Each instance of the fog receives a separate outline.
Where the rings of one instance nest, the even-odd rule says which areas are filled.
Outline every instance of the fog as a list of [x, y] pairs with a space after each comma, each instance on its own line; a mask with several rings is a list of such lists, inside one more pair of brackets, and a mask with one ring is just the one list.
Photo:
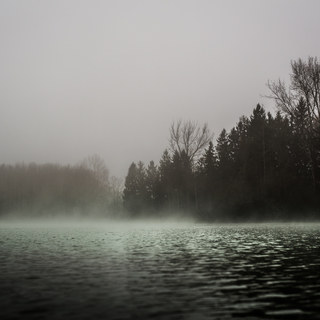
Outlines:
[[[320, 5], [318, 1], [236, 1], [134, 1], [110, 2], [98, 1], [70, 3], [53, 1], [0, 2], [0, 147], [0, 214], [26, 217], [59, 216], [119, 219], [126, 217], [125, 208], [136, 218], [148, 212], [150, 217], [196, 214], [194, 219], [204, 221], [237, 220], [300, 220], [306, 216], [310, 219], [317, 218], [319, 181], [318, 160], [306, 158], [307, 154], [320, 152], [316, 138], [307, 144], [314, 150], [306, 150], [306, 145], [296, 137], [297, 129], [287, 123], [284, 115], [276, 120], [274, 100], [262, 97], [268, 94], [267, 81], [280, 78], [290, 84], [291, 62], [316, 56], [320, 51], [318, 38]], [[159, 189], [160, 164], [164, 150], [170, 147], [170, 125], [180, 119], [201, 125], [207, 122], [210, 133], [214, 133], [213, 144], [226, 127], [227, 145], [237, 145], [224, 164], [212, 148], [212, 167], [220, 167], [208, 175], [201, 166], [195, 167], [196, 161], [185, 164], [181, 154], [174, 164], [174, 150], [170, 151], [171, 168], [164, 174]], [[123, 187], [132, 162], [138, 165], [131, 172], [148, 178], [133, 191]], [[239, 124], [242, 114], [251, 120], [240, 123], [250, 133], [245, 143], [243, 138], [229, 132]], [[315, 125], [319, 119], [311, 119]], [[266, 134], [260, 130], [266, 128]]]
[[29, 227], [62, 227], [66, 226], [73, 227], [89, 226], [96, 227], [102, 226], [103, 227], [122, 227], [126, 228], [145, 227], [154, 227], [158, 225], [163, 227], [172, 225], [173, 226], [183, 226], [196, 223], [205, 223], [190, 213], [186, 212], [160, 212], [155, 216], [149, 215], [146, 213], [137, 217], [133, 217], [126, 212], [107, 212], [95, 211], [93, 207], [90, 212], [83, 214], [85, 213], [79, 211], [59, 212], [43, 212], [39, 214], [29, 211], [7, 212], [0, 217], [0, 223], [2, 227], [7, 227], [11, 226], [16, 227]]
[[13, 163], [22, 162], [76, 164], [88, 155], [99, 154], [105, 161], [112, 175], [124, 179], [131, 161], [158, 162], [163, 151], [168, 145], [168, 129], [173, 120], [180, 118], [208, 123], [216, 138], [224, 127], [230, 129], [242, 114], [249, 114], [258, 102], [263, 104], [268, 112], [274, 110], [273, 102], [259, 96], [268, 92], [265, 85], [268, 79], [288, 79], [290, 60], [318, 55], [320, 48], [318, 38], [320, 5], [318, 1], [269, 1], [176, 1], [172, 2], [154, 1], [123, 1], [119, 2], [91, 1], [64, 2], [50, 1], [4, 1], [0, 3], [0, 104], [1, 112], [0, 127], [1, 163]]
[[[1, 228], [59, 228], [63, 229], [66, 228], [94, 228], [110, 230], [126, 230], [168, 228], [184, 228], [196, 224], [203, 224], [196, 221], [194, 218], [176, 214], [172, 214], [171, 216], [165, 216], [162, 218], [142, 218], [138, 219], [122, 218], [123, 219], [116, 218], [82, 217], [77, 216], [75, 217], [67, 217], [64, 215], [53, 217], [31, 218], [27, 218], [15, 217], [14, 214], [0, 219]], [[219, 225], [223, 225], [223, 223], [219, 223]]]
[[[236, 0], [210, 1], [202, 0], [150, 1], [146, 0], [102, 1], [17, 0], [0, 2], [0, 312], [3, 318], [90, 319], [165, 319], [172, 318], [217, 319], [244, 318], [319, 318], [320, 267], [319, 246], [320, 223], [319, 199], [319, 144], [318, 135], [319, 113], [310, 121], [292, 125], [284, 115], [276, 115], [274, 100], [262, 98], [269, 93], [266, 82], [280, 78], [290, 84], [291, 62], [319, 55], [320, 1]], [[213, 144], [206, 143], [198, 164], [186, 152], [163, 154], [170, 145], [170, 125], [179, 119], [201, 126], [208, 122], [208, 136], [214, 133]], [[313, 133], [309, 142], [303, 139], [300, 130]], [[299, 110], [306, 111], [303, 94]]]

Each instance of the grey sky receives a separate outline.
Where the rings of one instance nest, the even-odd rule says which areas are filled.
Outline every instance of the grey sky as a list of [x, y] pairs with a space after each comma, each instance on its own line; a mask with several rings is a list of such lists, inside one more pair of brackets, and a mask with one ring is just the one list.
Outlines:
[[112, 174], [124, 178], [131, 162], [141, 160], [147, 163], [152, 159], [157, 163], [168, 144], [168, 128], [174, 119], [194, 120], [200, 124], [208, 123], [216, 138], [224, 127], [228, 130], [235, 125], [241, 115], [249, 116], [257, 103], [263, 104], [268, 111], [273, 111], [273, 103], [259, 96], [268, 92], [265, 84], [268, 79], [288, 78], [291, 60], [319, 55], [320, 1], [271, 1], [225, 1], [149, 1], [7, 1], [1, 0], [0, 8], [0, 163], [33, 162], [41, 163], [56, 162], [63, 164], [74, 164], [89, 155], [98, 154], [104, 159]]

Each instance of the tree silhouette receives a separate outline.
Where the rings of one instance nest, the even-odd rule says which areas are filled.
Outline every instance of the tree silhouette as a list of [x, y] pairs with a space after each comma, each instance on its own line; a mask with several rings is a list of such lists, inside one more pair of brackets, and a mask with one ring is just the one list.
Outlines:
[[189, 158], [193, 164], [194, 159], [198, 157], [204, 149], [213, 138], [213, 134], [211, 134], [206, 122], [201, 129], [196, 122], [188, 121], [182, 122], [182, 120], [178, 120], [177, 123], [173, 122], [169, 129], [170, 135], [169, 142], [170, 148], [173, 153], [177, 151], [181, 157], [183, 150]]
[[[270, 90], [272, 94], [264, 96], [274, 100], [279, 111], [288, 116], [293, 123], [299, 123], [301, 129], [302, 124], [304, 127], [304, 135], [301, 136], [308, 155], [313, 185], [315, 192], [318, 193], [320, 184], [319, 177], [319, 162], [320, 147], [314, 142], [319, 141], [320, 131], [320, 64], [317, 57], [309, 57], [307, 61], [300, 59], [291, 62], [292, 73], [290, 75], [290, 84], [288, 88], [284, 82], [279, 79], [278, 81], [268, 81], [267, 86]], [[301, 123], [302, 109], [304, 121]], [[305, 139], [305, 133], [309, 139]]]

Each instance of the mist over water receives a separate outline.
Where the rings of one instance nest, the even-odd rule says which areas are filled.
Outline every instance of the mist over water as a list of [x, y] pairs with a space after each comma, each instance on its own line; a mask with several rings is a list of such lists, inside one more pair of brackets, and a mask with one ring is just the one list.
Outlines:
[[150, 221], [120, 222], [101, 220], [95, 223], [87, 220], [82, 222], [58, 221], [31, 223], [0, 222], [0, 301], [1, 313], [7, 318], [89, 319], [94, 318], [123, 319], [222, 319], [250, 317], [256, 319], [314, 319], [319, 318], [320, 280], [320, 224], [197, 224], [189, 222], [154, 222]]

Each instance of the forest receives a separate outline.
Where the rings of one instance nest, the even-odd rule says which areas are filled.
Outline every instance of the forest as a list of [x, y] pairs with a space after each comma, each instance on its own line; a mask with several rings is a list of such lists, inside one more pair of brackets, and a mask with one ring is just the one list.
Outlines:
[[292, 74], [290, 75], [291, 83], [288, 88], [282, 80], [266, 83], [271, 93], [267, 98], [274, 99], [277, 111], [274, 116], [258, 104], [249, 117], [242, 116], [236, 125], [228, 133], [224, 128], [214, 144], [206, 123], [201, 129], [196, 122], [189, 121], [173, 123], [170, 129], [170, 147], [164, 151], [158, 166], [151, 161], [146, 168], [142, 162], [131, 164], [125, 182], [123, 197], [125, 209], [133, 216], [157, 215], [166, 213], [179, 212], [192, 215], [200, 220], [217, 221], [260, 221], [320, 219], [320, 65], [317, 58], [309, 57], [308, 61], [297, 60], [291, 62]]
[[258, 103], [250, 116], [241, 116], [235, 126], [228, 133], [224, 128], [215, 141], [206, 123], [202, 127], [192, 120], [184, 121], [180, 120], [173, 122], [169, 129], [169, 146], [163, 153], [158, 165], [151, 160], [147, 166], [141, 161], [130, 165], [124, 184], [115, 177], [110, 177], [108, 167], [98, 155], [90, 156], [73, 166], [54, 164], [0, 164], [0, 216], [11, 214], [34, 217], [60, 215], [71, 217], [77, 215], [89, 217], [134, 218], [159, 218], [177, 215], [192, 217], [199, 221], [296, 221], [320, 219], [320, 64], [316, 58], [310, 57], [306, 62], [300, 59], [291, 62], [290, 86], [280, 80], [267, 82], [270, 93], [267, 97], [275, 102], [276, 114], [268, 112]]
[[[211, 140], [200, 157], [196, 161], [191, 158], [185, 150], [164, 151], [158, 167], [151, 160], [146, 168], [141, 161], [136, 164], [132, 162], [125, 181], [124, 197], [124, 208], [134, 216], [157, 215], [175, 212], [190, 213], [200, 220], [219, 221], [251, 221], [304, 219], [308, 213], [308, 218], [320, 218], [319, 185], [319, 166], [320, 144], [319, 137], [314, 137], [314, 142], [302, 133], [304, 129], [301, 123], [296, 123], [281, 115], [279, 111], [274, 117], [258, 104], [249, 118], [242, 116], [237, 125], [228, 132], [223, 129], [213, 146]], [[184, 122], [181, 127], [195, 128], [197, 124], [190, 122]], [[305, 113], [305, 105], [302, 99], [299, 107], [303, 117]], [[311, 158], [308, 152], [309, 148], [314, 158]]]
[[20, 163], [13, 165], [2, 164], [0, 167], [0, 216], [20, 217], [51, 217], [55, 216], [74, 217], [113, 217], [121, 212], [122, 202], [122, 191], [121, 180], [115, 177], [109, 175], [109, 171], [103, 160], [97, 154], [86, 158], [78, 164], [73, 166], [48, 163], [40, 165], [35, 163], [28, 164]]

